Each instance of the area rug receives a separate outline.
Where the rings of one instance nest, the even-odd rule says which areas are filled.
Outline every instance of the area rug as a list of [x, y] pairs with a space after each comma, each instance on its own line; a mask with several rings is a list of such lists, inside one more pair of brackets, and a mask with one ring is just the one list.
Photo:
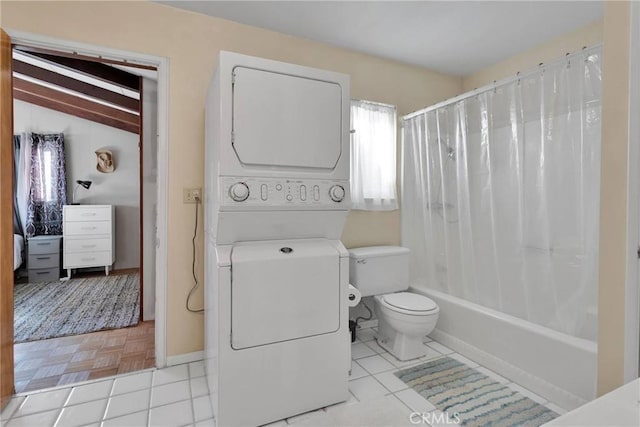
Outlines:
[[512, 426], [539, 426], [557, 417], [556, 413], [470, 367], [450, 357], [444, 357], [400, 371], [394, 374], [454, 421], [458, 417], [462, 426], [489, 426], [493, 427]]
[[86, 333], [109, 329], [121, 328], [136, 325], [139, 319], [139, 274], [133, 274], [71, 279], [63, 281], [17, 284], [14, 289], [14, 342], [18, 343]]

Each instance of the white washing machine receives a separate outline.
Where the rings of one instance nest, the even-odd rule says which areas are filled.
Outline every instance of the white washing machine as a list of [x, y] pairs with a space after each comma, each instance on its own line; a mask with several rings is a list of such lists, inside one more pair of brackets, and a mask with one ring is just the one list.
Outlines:
[[221, 51], [207, 96], [205, 166], [205, 336], [207, 377], [216, 421], [218, 426], [245, 426], [260, 425], [343, 401], [348, 398], [349, 344], [347, 295], [349, 257], [340, 239], [349, 206], [349, 77], [342, 74]]

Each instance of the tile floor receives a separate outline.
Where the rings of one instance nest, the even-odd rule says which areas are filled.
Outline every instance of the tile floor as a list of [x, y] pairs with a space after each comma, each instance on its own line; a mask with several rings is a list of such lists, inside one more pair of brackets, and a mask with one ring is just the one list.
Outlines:
[[155, 348], [154, 344], [155, 330], [154, 321], [146, 321], [132, 327], [58, 338], [15, 344], [14, 349], [15, 383], [16, 391], [21, 392], [37, 390], [146, 369], [155, 366]]
[[[26, 393], [15, 396], [0, 415], [0, 424], [9, 426], [54, 426], [58, 427], [75, 425], [98, 426], [213, 426], [212, 413], [205, 379], [203, 361], [162, 369], [156, 369], [94, 381], [74, 386], [60, 387], [36, 393]], [[276, 422], [270, 426], [285, 426], [291, 424], [314, 425], [314, 416], [319, 423], [334, 411], [343, 411], [346, 406], [364, 404], [373, 401], [393, 406], [395, 411], [399, 405], [407, 411], [407, 426], [411, 424], [408, 417], [412, 411], [428, 413], [435, 411], [435, 407], [393, 375], [394, 371], [439, 357], [445, 354], [480, 370], [499, 381], [559, 413], [566, 412], [558, 406], [496, 374], [434, 341], [426, 338], [427, 355], [420, 359], [402, 363], [396, 360], [375, 342], [373, 329], [358, 330], [358, 341], [352, 345], [352, 368], [349, 385], [350, 399], [346, 402]], [[357, 419], [352, 419], [351, 425], [359, 424]]]

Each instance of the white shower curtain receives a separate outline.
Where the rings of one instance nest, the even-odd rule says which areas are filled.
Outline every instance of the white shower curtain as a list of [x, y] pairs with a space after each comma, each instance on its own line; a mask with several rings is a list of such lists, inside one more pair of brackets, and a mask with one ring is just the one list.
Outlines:
[[438, 290], [565, 333], [595, 341], [597, 333], [597, 286], [601, 89], [601, 49], [592, 47], [505, 83], [458, 98], [450, 103], [406, 116], [403, 120], [402, 197], [402, 242], [412, 250], [411, 271], [413, 286]]

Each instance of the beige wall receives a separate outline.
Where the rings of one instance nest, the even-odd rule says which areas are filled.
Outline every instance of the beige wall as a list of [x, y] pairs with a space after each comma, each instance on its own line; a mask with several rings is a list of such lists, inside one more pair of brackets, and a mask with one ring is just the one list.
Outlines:
[[605, 2], [602, 120], [601, 188], [600, 229], [599, 298], [598, 369], [598, 396], [623, 384], [624, 380], [625, 293], [627, 250], [627, 185], [628, 135], [630, 8], [628, 2]]
[[463, 88], [465, 92], [487, 85], [494, 81], [514, 76], [519, 72], [524, 72], [538, 66], [542, 62], [547, 62], [563, 56], [567, 53], [575, 52], [584, 47], [590, 47], [603, 41], [603, 24], [600, 20], [567, 34], [490, 66], [463, 78]]
[[[169, 250], [167, 340], [168, 355], [175, 355], [203, 349], [203, 320], [201, 315], [188, 313], [184, 308], [184, 301], [192, 284], [190, 238], [192, 231], [192, 206], [182, 204], [182, 188], [203, 186], [204, 97], [215, 63], [217, 52], [222, 49], [351, 74], [352, 97], [397, 105], [399, 116], [461, 93], [461, 79], [311, 41], [188, 12], [149, 2], [13, 2], [1, 1], [1, 27], [107, 47], [167, 57], [170, 61], [169, 118], [169, 155], [168, 246]], [[397, 244], [400, 238], [399, 212], [386, 213], [353, 212], [349, 216], [344, 234], [344, 242], [348, 247], [372, 244]], [[192, 305], [202, 305], [201, 291]], [[202, 278], [202, 260], [198, 259], [199, 278]], [[198, 251], [202, 255], [202, 235]]]

